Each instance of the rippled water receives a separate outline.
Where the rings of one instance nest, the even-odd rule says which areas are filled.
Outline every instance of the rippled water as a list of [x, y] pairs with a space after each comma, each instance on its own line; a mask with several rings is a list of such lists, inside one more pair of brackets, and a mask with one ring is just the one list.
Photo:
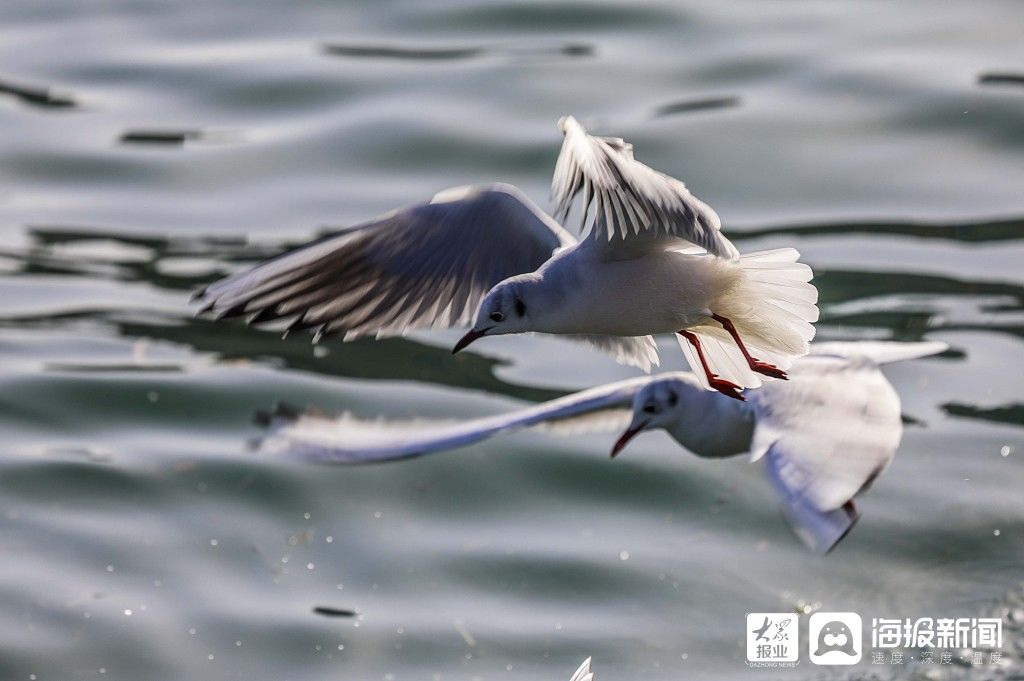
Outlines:
[[[721, 3], [499, 2], [111, 3], [10, 0], [0, 5], [0, 596], [0, 677], [7, 679], [564, 679], [590, 653], [601, 679], [750, 678], [743, 659], [743, 613], [811, 606], [886, 616], [971, 616], [1022, 603], [1024, 252], [1024, 10], [1019, 3]], [[251, 454], [252, 414], [278, 400], [367, 414], [455, 417], [488, 414], [633, 373], [602, 356], [542, 338], [495, 338], [464, 357], [448, 355], [453, 333], [331, 346], [317, 355], [305, 339], [191, 319], [186, 296], [192, 287], [333, 225], [351, 224], [454, 184], [504, 179], [543, 200], [560, 139], [553, 122], [570, 111], [598, 130], [631, 139], [643, 160], [680, 177], [715, 208], [743, 250], [796, 244], [816, 271], [823, 304], [822, 338], [940, 339], [955, 349], [945, 357], [893, 366], [889, 373], [913, 418], [895, 463], [861, 505], [865, 516], [848, 540], [824, 560], [808, 555], [784, 527], [758, 466], [693, 460], [660, 435], [647, 435], [611, 464], [607, 437], [522, 434], [435, 459], [375, 468], [327, 469], [277, 462]], [[317, 606], [356, 610], [356, 618], [314, 614]], [[951, 668], [957, 674], [986, 679], [995, 670]], [[682, 366], [680, 354], [666, 345], [666, 368]], [[820, 675], [806, 662], [787, 677]]]

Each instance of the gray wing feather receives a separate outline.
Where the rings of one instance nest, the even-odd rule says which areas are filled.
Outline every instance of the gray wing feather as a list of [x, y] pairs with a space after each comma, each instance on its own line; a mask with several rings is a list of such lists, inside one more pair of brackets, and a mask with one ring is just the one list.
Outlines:
[[606, 244], [618, 239], [620, 243], [648, 242], [667, 237], [688, 241], [719, 257], [738, 258], [738, 251], [722, 233], [720, 219], [712, 208], [692, 195], [682, 182], [634, 160], [632, 146], [622, 139], [592, 136], [571, 116], [560, 121], [564, 139], [552, 182], [552, 194], [557, 204], [556, 217], [564, 220], [578, 194], [584, 194], [582, 210], [584, 229], [590, 229], [590, 238]]
[[248, 316], [251, 324], [290, 319], [289, 330], [315, 329], [317, 339], [338, 335], [350, 339], [366, 335], [397, 335], [416, 328], [469, 325], [480, 301], [489, 289], [505, 278], [537, 269], [559, 248], [574, 243], [574, 238], [510, 184], [441, 191], [432, 201], [400, 209], [370, 222], [325, 237], [210, 285], [198, 294], [202, 312], [220, 318]]

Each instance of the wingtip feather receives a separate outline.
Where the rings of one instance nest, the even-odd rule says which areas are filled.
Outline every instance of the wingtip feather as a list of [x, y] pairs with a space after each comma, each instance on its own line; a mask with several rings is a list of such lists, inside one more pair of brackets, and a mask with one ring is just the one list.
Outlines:
[[594, 677], [591, 668], [592, 658], [588, 656], [572, 676], [570, 681], [592, 681]]

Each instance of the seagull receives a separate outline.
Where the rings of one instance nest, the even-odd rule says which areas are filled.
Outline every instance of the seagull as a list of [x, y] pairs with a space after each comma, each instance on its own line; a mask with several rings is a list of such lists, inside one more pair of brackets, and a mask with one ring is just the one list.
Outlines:
[[794, 361], [788, 382], [774, 381], [751, 393], [750, 401], [739, 402], [705, 390], [692, 372], [671, 372], [610, 383], [509, 413], [455, 423], [368, 421], [346, 414], [334, 417], [285, 409], [262, 417], [269, 429], [260, 446], [264, 452], [316, 463], [354, 464], [392, 461], [464, 447], [501, 433], [539, 425], [560, 432], [599, 431], [626, 427], [610, 451], [613, 458], [639, 433], [661, 428], [692, 454], [705, 458], [723, 458], [749, 452], [752, 461], [765, 460], [765, 470], [786, 518], [796, 535], [815, 553], [826, 554], [847, 534], [860, 516], [853, 498], [867, 489], [893, 459], [903, 433], [899, 395], [878, 368], [883, 364], [938, 354], [948, 349], [944, 342], [815, 342], [809, 354]]
[[649, 371], [659, 360], [653, 334], [674, 334], [703, 387], [743, 400], [742, 389], [759, 387], [764, 378], [782, 378], [794, 359], [806, 353], [819, 314], [811, 270], [791, 248], [742, 255], [722, 233], [719, 216], [680, 182], [635, 160], [632, 145], [618, 138], [592, 136], [571, 115], [558, 122], [564, 137], [551, 186], [557, 214], [564, 222], [580, 194], [581, 239], [577, 239], [513, 185], [495, 184], [455, 188], [439, 192], [428, 202], [407, 206], [360, 225], [331, 234], [215, 282], [195, 294], [201, 314], [217, 319], [245, 317], [250, 324], [287, 321], [287, 331], [314, 330], [314, 343], [333, 336], [348, 339], [401, 335], [418, 328], [472, 327], [452, 348], [456, 353], [484, 336], [538, 332], [572, 338], [614, 355], [618, 361]]

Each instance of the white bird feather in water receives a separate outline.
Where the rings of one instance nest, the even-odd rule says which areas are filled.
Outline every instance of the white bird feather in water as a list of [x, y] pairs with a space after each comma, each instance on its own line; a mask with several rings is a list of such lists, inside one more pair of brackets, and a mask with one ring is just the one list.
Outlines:
[[942, 342], [833, 342], [812, 345], [811, 354], [795, 361], [789, 382], [771, 382], [742, 403], [702, 389], [692, 374], [683, 372], [631, 379], [596, 387], [510, 413], [451, 423], [412, 421], [368, 421], [346, 414], [336, 418], [322, 415], [279, 412], [270, 416], [268, 433], [261, 443], [262, 451], [313, 462], [355, 464], [399, 460], [466, 446], [501, 433], [536, 426], [558, 429], [584, 426], [590, 430], [612, 430], [627, 427], [612, 449], [613, 457], [639, 432], [662, 428], [684, 447], [700, 457], [717, 458], [750, 452], [753, 461], [764, 459], [767, 474], [779, 498], [784, 514], [797, 535], [815, 552], [826, 553], [849, 531], [859, 516], [853, 501], [890, 463], [901, 439], [902, 427], [899, 396], [878, 368], [880, 364], [938, 354], [948, 347]]
[[244, 317], [252, 324], [280, 321], [289, 330], [312, 329], [315, 342], [334, 335], [344, 340], [405, 334], [413, 329], [472, 326], [453, 352], [484, 336], [540, 331], [582, 341], [646, 371], [659, 362], [653, 334], [675, 333], [702, 386], [742, 399], [741, 389], [759, 387], [765, 377], [782, 377], [795, 358], [806, 354], [818, 315], [811, 271], [793, 248], [741, 255], [721, 231], [720, 217], [680, 182], [635, 160], [631, 146], [621, 139], [592, 136], [569, 116], [559, 122], [564, 138], [551, 186], [559, 215], [565, 215], [580, 195], [585, 232], [578, 240], [513, 186], [498, 183], [440, 191], [431, 201], [396, 210], [373, 221], [330, 235], [214, 283], [197, 293], [202, 313], [221, 318]]

